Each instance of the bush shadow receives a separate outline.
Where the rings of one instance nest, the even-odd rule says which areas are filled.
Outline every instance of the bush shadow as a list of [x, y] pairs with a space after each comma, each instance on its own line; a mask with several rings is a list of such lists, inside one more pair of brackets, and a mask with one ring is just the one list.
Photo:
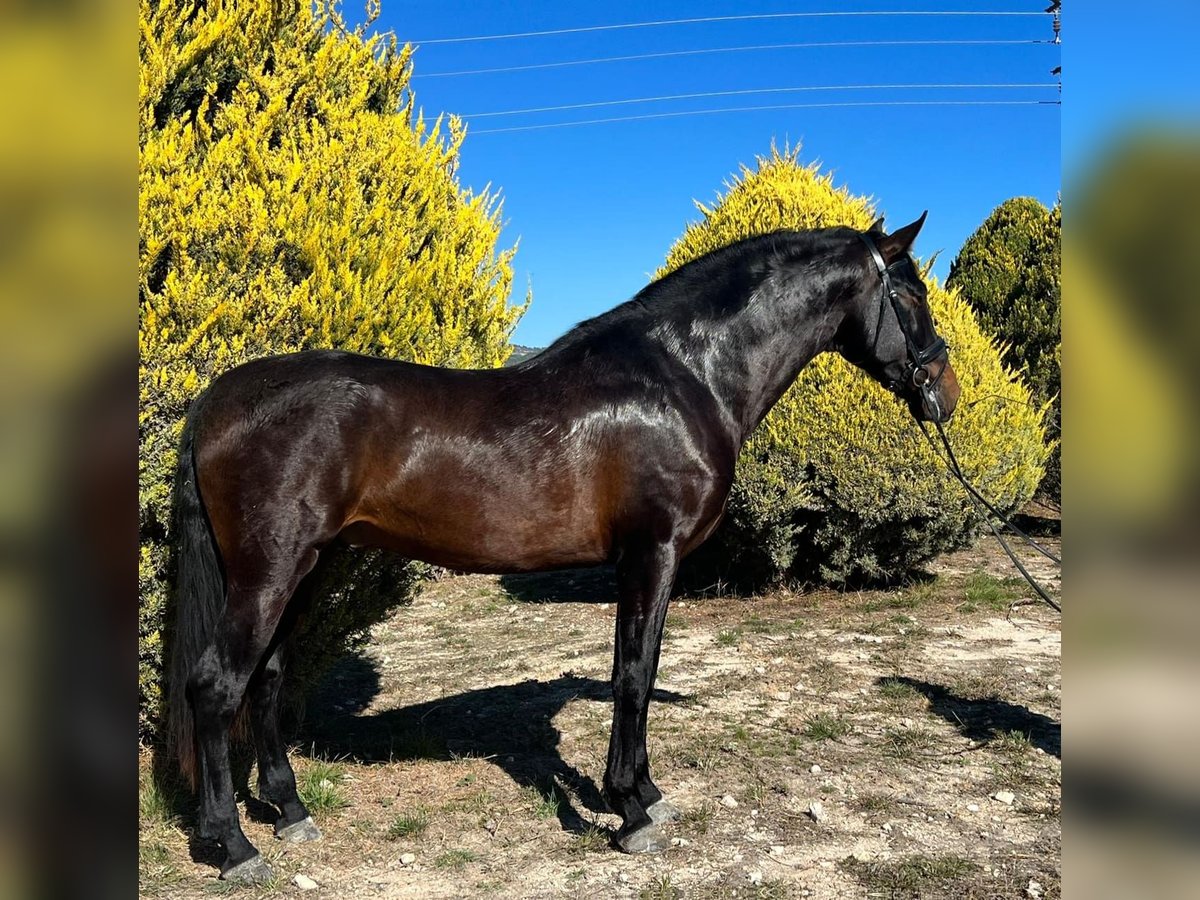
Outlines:
[[[313, 758], [346, 760], [366, 764], [410, 760], [448, 760], [458, 757], [484, 758], [503, 770], [517, 785], [535, 789], [543, 798], [557, 800], [556, 814], [564, 830], [580, 835], [593, 826], [571, 803], [571, 794], [592, 814], [609, 811], [595, 782], [562, 757], [560, 746], [562, 735], [552, 720], [568, 704], [575, 699], [611, 703], [610, 683], [568, 672], [550, 681], [527, 681], [472, 690], [405, 707], [360, 715], [378, 691], [378, 673], [371, 679], [364, 670], [375, 668], [369, 659], [360, 655], [347, 658], [330, 677], [314, 695], [297, 739], [300, 752]], [[675, 703], [688, 697], [668, 690], [654, 690], [653, 701]], [[349, 691], [355, 686], [366, 689], [366, 694]], [[339, 683], [344, 690], [329, 690]]]
[[877, 684], [898, 683], [906, 685], [926, 697], [932, 711], [956, 727], [963, 736], [975, 742], [985, 744], [1010, 732], [1017, 732], [1026, 736], [1033, 746], [1061, 759], [1061, 724], [1046, 716], [1019, 705], [995, 698], [973, 699], [962, 697], [944, 686], [912, 678], [900, 676], [877, 679]]

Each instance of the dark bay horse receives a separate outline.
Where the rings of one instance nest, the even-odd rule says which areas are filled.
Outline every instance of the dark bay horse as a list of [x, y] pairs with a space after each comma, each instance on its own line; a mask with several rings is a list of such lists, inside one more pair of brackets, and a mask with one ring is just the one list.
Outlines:
[[614, 840], [626, 852], [653, 852], [669, 845], [659, 825], [679, 815], [651, 779], [646, 748], [647, 715], [669, 595], [680, 561], [714, 531], [723, 514], [741, 445], [811, 359], [834, 349], [902, 398], [919, 420], [946, 420], [960, 393], [944, 343], [938, 338], [910, 249], [925, 217], [892, 234], [843, 228], [770, 234], [722, 248], [649, 285], [631, 300], [576, 327], [539, 355], [513, 368], [483, 371], [448, 370], [333, 351], [314, 351], [253, 361], [220, 376], [192, 406], [183, 434], [177, 484], [178, 588], [170, 694], [172, 744], [201, 796], [200, 833], [224, 846], [223, 878], [265, 880], [271, 871], [240, 829], [229, 759], [229, 731], [244, 701], [256, 739], [260, 794], [279, 809], [276, 834], [284, 840], [312, 840], [320, 835], [299, 798], [278, 722], [279, 690], [290, 618], [284, 614], [299, 584], [332, 541], [382, 548], [461, 571], [507, 573], [615, 562], [619, 589], [612, 682], [614, 715], [603, 791], [622, 824]]

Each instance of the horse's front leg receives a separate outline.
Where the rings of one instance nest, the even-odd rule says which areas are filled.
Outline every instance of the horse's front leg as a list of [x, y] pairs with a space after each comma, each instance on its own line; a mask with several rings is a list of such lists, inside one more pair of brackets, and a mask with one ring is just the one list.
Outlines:
[[604, 786], [605, 797], [613, 811], [624, 819], [615, 841], [622, 850], [633, 853], [661, 851], [670, 844], [656, 824], [677, 817], [677, 811], [665, 801], [650, 777], [646, 741], [648, 705], [657, 669], [668, 599], [678, 566], [678, 557], [673, 548], [661, 544], [625, 551], [617, 568], [619, 596], [616, 628], [613, 677], [614, 714]]

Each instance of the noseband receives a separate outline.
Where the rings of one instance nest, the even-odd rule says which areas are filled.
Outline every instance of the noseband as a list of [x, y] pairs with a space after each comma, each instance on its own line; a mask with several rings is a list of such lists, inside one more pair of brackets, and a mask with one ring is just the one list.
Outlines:
[[[940, 419], [941, 409], [934, 390], [947, 369], [949, 348], [944, 339], [936, 334], [933, 341], [925, 348], [918, 348], [914, 335], [906, 323], [906, 319], [901, 313], [899, 296], [892, 283], [890, 269], [874, 242], [868, 235], [860, 233], [859, 236], [868, 249], [882, 282], [882, 291], [878, 320], [874, 336], [873, 351], [877, 346], [888, 300], [892, 307], [907, 348], [908, 360], [903, 379], [889, 382], [887, 387], [896, 393], [907, 383], [919, 390], [928, 406]], [[928, 365], [943, 354], [947, 357], [936, 377], [931, 376]]]

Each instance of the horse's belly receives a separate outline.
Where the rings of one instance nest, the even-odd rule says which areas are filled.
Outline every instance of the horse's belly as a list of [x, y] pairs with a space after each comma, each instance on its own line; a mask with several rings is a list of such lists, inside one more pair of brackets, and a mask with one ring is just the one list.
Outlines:
[[342, 538], [353, 545], [384, 548], [408, 557], [459, 570], [494, 573], [517, 572], [595, 564], [608, 560], [611, 545], [596, 515], [585, 509], [561, 511], [523, 510], [519, 503], [470, 503], [461, 501], [423, 508], [408, 507], [358, 519], [343, 529]]

